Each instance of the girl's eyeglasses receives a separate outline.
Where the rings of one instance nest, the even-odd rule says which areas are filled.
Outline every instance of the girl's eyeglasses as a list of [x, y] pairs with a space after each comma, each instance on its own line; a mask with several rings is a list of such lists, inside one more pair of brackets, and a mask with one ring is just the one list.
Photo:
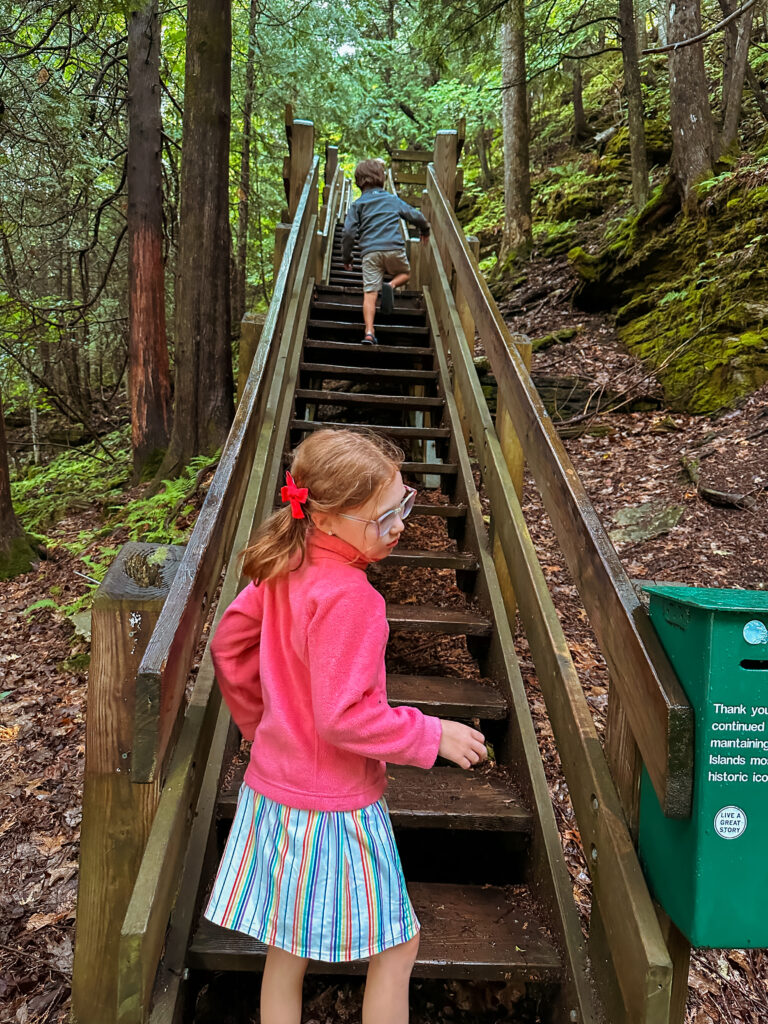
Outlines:
[[371, 520], [342, 513], [336, 514], [348, 519], [377, 525], [379, 539], [390, 532], [398, 517], [402, 520], [406, 519], [413, 509], [417, 493], [415, 489], [406, 484], [406, 494], [402, 502], [396, 507], [385, 512], [376, 519]]

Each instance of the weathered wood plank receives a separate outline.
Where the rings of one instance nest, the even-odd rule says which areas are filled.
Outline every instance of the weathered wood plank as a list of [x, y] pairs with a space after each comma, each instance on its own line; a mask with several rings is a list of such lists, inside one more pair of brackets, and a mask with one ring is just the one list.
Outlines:
[[666, 815], [683, 818], [691, 812], [693, 745], [693, 712], [614, 549], [556, 431], [514, 347], [509, 345], [509, 334], [482, 277], [477, 277], [462, 231], [438, 185], [434, 172], [430, 170], [428, 188], [432, 210], [433, 238], [439, 235], [448, 249], [460, 283], [469, 302], [500, 389], [507, 396], [510, 413], [557, 536], [622, 699], [634, 735]]
[[[503, 889], [491, 886], [479, 887], [442, 884], [412, 883], [409, 890], [423, 932], [413, 976], [528, 982], [557, 982], [562, 974], [561, 960], [545, 929], [535, 917], [528, 894], [518, 892], [515, 899], [508, 899]], [[208, 970], [261, 970], [266, 949], [263, 945], [245, 935], [204, 923], [198, 931], [190, 951], [190, 967]], [[329, 970], [355, 974], [365, 972], [365, 960], [329, 965], [314, 960], [310, 969], [318, 974]]]
[[356, 430], [360, 432], [371, 432], [384, 434], [393, 438], [440, 439], [447, 439], [450, 435], [450, 431], [446, 428], [423, 428], [373, 424], [348, 423], [324, 421], [292, 420], [290, 425], [291, 431], [308, 433], [316, 430], [327, 429], [343, 429]]
[[442, 398], [436, 397], [416, 397], [409, 395], [384, 395], [380, 394], [307, 389], [301, 388], [296, 391], [296, 398], [320, 404], [343, 405], [375, 405], [398, 409], [441, 408], [444, 403]]
[[387, 609], [387, 618], [392, 630], [403, 631], [415, 631], [482, 636], [488, 636], [492, 629], [492, 624], [489, 619], [471, 612], [454, 609], [447, 609], [424, 605], [406, 605], [388, 604]]

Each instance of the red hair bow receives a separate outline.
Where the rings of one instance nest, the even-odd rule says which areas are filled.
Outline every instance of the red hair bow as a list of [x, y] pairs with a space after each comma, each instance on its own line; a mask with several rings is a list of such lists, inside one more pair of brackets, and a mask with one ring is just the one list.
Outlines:
[[308, 488], [301, 488], [297, 487], [290, 473], [286, 471], [286, 485], [281, 488], [281, 497], [283, 502], [290, 502], [292, 515], [296, 519], [302, 519], [306, 517], [301, 506], [307, 501], [308, 495]]

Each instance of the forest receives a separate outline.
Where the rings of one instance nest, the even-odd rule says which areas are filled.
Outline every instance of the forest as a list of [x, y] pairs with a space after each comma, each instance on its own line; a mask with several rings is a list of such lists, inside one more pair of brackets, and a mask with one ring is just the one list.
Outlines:
[[[365, 156], [389, 160], [400, 149], [431, 151], [438, 130], [461, 129], [463, 181], [456, 212], [466, 235], [478, 238], [479, 265], [510, 329], [533, 340], [532, 378], [631, 577], [760, 590], [765, 587], [768, 402], [768, 1], [760, 0], [407, 0], [152, 0], [136, 5], [76, 0], [0, 0], [0, 763], [5, 779], [0, 826], [0, 1019], [24, 1024], [65, 1021], [69, 1008], [91, 602], [100, 582], [125, 541], [185, 544], [201, 508], [235, 415], [242, 318], [267, 311], [276, 281], [275, 234], [287, 215], [283, 179], [286, 114], [314, 122], [316, 154], [333, 145], [348, 176]], [[768, 959], [763, 951], [695, 951], [689, 978], [687, 1020], [693, 1024], [763, 1021], [768, 993]], [[600, 675], [591, 637], [576, 620], [569, 587], [532, 488], [527, 497], [533, 539], [552, 574], [557, 609], [577, 630], [574, 650]], [[445, 1020], [496, 1020], [458, 986], [446, 994]], [[579, 902], [589, 902], [577, 831], [563, 840]], [[341, 987], [333, 1011], [317, 996], [317, 1020], [354, 1020], [354, 996]], [[497, 387], [479, 336], [474, 362], [492, 411]], [[599, 684], [589, 698], [599, 722], [605, 717]]]

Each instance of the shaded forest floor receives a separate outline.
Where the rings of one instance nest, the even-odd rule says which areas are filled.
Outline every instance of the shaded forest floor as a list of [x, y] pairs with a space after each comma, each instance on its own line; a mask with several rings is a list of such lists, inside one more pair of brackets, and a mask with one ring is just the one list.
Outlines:
[[[27, 613], [28, 606], [55, 593], [69, 603], [86, 589], [80, 557], [61, 554], [5, 586], [0, 594], [0, 774], [5, 781], [0, 798], [0, 1022], [47, 1024], [66, 1020], [71, 972], [82, 778], [88, 640], [74, 634], [72, 622], [47, 607]], [[765, 557], [768, 546], [768, 459], [764, 442], [768, 427], [768, 387], [737, 410], [715, 419], [672, 415], [663, 409], [638, 413], [613, 412], [578, 421], [585, 433], [567, 441], [568, 450], [606, 527], [637, 532], [614, 535], [629, 576], [711, 586], [758, 588], [766, 586]], [[569, 306], [570, 272], [565, 261], [533, 262], [527, 267], [527, 280], [503, 303], [511, 327], [537, 337], [569, 326], [578, 329], [572, 339], [534, 354], [534, 373], [578, 374], [598, 389], [621, 381], [631, 392], [650, 393], [655, 387], [642, 368], [618, 346], [610, 318], [582, 314]], [[763, 1024], [768, 993], [768, 953], [736, 951], [695, 952], [689, 981], [688, 1024]], [[596, 720], [602, 729], [607, 699], [606, 672], [546, 516], [529, 480], [525, 501], [528, 520]], [[524, 638], [518, 637], [519, 651], [578, 903], [585, 915], [589, 905], [589, 885], [573, 816]], [[465, 986], [414, 984], [414, 1020], [480, 1021], [478, 997]], [[307, 1022], [353, 1021], [359, 1017], [359, 988], [354, 982], [331, 986], [308, 982]], [[48, 534], [60, 540], [73, 540], [97, 523], [101, 512], [96, 508], [67, 518]], [[711, 504], [714, 492], [731, 497], [731, 507]], [[643, 513], [628, 520], [623, 510], [640, 506]]]

